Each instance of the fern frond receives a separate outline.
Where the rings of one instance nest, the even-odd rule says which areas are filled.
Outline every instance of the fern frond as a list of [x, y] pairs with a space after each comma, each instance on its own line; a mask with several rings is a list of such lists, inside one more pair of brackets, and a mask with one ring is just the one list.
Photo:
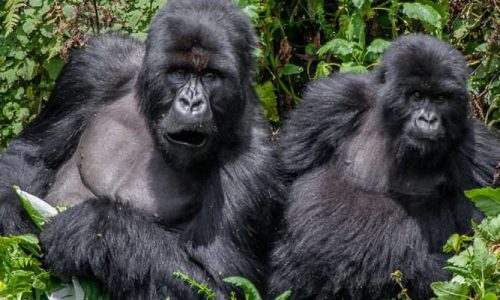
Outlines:
[[26, 6], [26, 4], [24, 0], [8, 0], [5, 4], [5, 8], [7, 12], [7, 13], [3, 22], [3, 23], [5, 30], [5, 37], [6, 37], [12, 33], [19, 23], [19, 22], [21, 18], [19, 14], [19, 9], [25, 6]]

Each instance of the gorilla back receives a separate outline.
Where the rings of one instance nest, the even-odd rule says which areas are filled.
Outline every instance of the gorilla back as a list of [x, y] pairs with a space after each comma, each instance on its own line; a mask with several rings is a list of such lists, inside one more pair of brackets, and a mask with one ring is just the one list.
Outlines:
[[273, 254], [273, 273], [269, 284], [273, 293], [292, 287], [296, 299], [383, 299], [395, 297], [401, 289], [389, 277], [398, 268], [404, 275], [404, 283], [413, 299], [430, 299], [430, 282], [447, 279], [449, 275], [444, 269], [446, 257], [441, 249], [450, 234], [470, 232], [470, 218], [481, 219], [480, 214], [462, 194], [465, 189], [488, 185], [493, 179], [494, 167], [500, 160], [500, 140], [483, 125], [469, 119], [466, 79], [468, 71], [462, 55], [446, 43], [427, 36], [416, 35], [398, 38], [385, 53], [380, 65], [367, 75], [338, 74], [311, 84], [302, 105], [292, 115], [284, 130], [283, 145], [283, 160], [290, 176], [297, 177], [291, 188], [289, 205], [285, 212], [286, 224], [283, 236]]
[[249, 21], [230, 0], [171, 0], [158, 14], [152, 23], [145, 46], [131, 38], [115, 34], [92, 39], [84, 49], [75, 51], [62, 71], [46, 108], [9, 146], [0, 159], [0, 234], [10, 234], [35, 230], [9, 188], [12, 183], [52, 204], [68, 204], [73, 206], [53, 219], [40, 234], [47, 265], [59, 276], [89, 276], [102, 281], [116, 299], [195, 298], [195, 291], [171, 276], [174, 271], [185, 272], [199, 282], [207, 282], [222, 298], [229, 295], [221, 279], [230, 275], [243, 275], [259, 283], [272, 225], [272, 215], [281, 191], [275, 172], [272, 150], [267, 146], [257, 99], [253, 89], [256, 39]]

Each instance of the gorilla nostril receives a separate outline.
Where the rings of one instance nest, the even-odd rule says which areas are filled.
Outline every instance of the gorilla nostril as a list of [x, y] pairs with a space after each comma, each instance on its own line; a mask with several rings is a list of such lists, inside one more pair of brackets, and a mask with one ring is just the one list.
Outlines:
[[191, 111], [196, 112], [196, 111], [200, 111], [204, 109], [205, 105], [204, 101], [200, 99], [196, 100], [193, 100], [192, 104], [191, 105]]
[[180, 104], [181, 108], [185, 110], [189, 110], [191, 105], [190, 106], [190, 101], [186, 98], [184, 97], [182, 97], [178, 99], [178, 103]]
[[419, 116], [417, 120], [420, 122], [422, 122], [429, 123], [429, 119], [425, 116], [421, 115], [422, 116]]

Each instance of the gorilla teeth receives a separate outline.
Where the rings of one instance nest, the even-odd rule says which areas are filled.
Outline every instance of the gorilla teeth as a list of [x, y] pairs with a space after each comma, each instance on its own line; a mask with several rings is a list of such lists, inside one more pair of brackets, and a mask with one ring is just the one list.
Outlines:
[[184, 131], [184, 130], [179, 132], [173, 133], [167, 133], [166, 136], [168, 140], [176, 144], [180, 144], [189, 146], [194, 147], [200, 147], [204, 146], [207, 140], [207, 138], [205, 134], [200, 132], [194, 131]]

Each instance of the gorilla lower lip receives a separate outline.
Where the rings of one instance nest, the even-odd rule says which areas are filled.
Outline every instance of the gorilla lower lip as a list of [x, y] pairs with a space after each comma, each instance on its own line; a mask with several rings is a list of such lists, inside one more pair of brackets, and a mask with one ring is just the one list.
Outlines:
[[207, 138], [205, 134], [200, 132], [192, 131], [181, 131], [179, 132], [166, 134], [167, 139], [171, 142], [178, 144], [194, 147], [202, 147], [206, 144]]

